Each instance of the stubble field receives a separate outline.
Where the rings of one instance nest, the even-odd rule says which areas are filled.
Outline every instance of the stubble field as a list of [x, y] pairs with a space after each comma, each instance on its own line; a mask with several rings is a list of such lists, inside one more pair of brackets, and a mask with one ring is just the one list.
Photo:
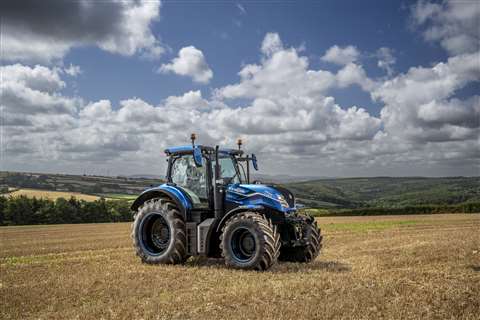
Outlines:
[[129, 235], [130, 224], [102, 224], [0, 227], [0, 319], [98, 319], [102, 318], [185, 319], [318, 319], [341, 318], [364, 319], [382, 318], [395, 319], [480, 319], [480, 214], [421, 216], [351, 217], [317, 218], [324, 234], [324, 249], [320, 257], [311, 264], [280, 263], [268, 272], [250, 272], [226, 269], [221, 260], [207, 259], [190, 259], [185, 266], [152, 266], [141, 264], [133, 252]]

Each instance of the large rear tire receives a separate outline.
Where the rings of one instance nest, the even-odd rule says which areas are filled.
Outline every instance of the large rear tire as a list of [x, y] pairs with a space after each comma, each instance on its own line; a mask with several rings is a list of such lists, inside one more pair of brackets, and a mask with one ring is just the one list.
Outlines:
[[186, 253], [186, 242], [185, 223], [177, 206], [171, 200], [163, 198], [148, 200], [139, 208], [132, 226], [132, 238], [134, 247], [137, 255], [141, 258], [142, 262], [150, 264], [176, 264], [183, 263], [188, 257]]
[[303, 246], [293, 247], [282, 247], [279, 259], [280, 261], [299, 262], [307, 263], [312, 261], [316, 259], [320, 252], [322, 247], [322, 241], [323, 237], [320, 229], [315, 220], [310, 224], [306, 224], [303, 231], [305, 235], [307, 241], [307, 245]]
[[254, 212], [243, 212], [234, 216], [228, 220], [222, 230], [220, 241], [221, 252], [227, 266], [240, 269], [259, 270], [265, 270], [276, 264], [280, 251], [280, 236], [276, 228], [269, 219], [258, 213]]

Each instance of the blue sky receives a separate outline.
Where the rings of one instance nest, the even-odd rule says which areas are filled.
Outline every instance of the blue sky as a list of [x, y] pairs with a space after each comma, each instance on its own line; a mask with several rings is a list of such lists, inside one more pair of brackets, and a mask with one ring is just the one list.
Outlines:
[[190, 132], [197, 132], [201, 143], [232, 145], [237, 138], [243, 138], [247, 149], [262, 158], [263, 173], [320, 176], [431, 176], [478, 175], [480, 159], [479, 141], [480, 127], [480, 41], [479, 37], [480, 3], [473, 1], [165, 1], [62, 1], [8, 0], [1, 3], [1, 104], [0, 161], [2, 170], [111, 174], [161, 173], [165, 170], [163, 148], [187, 142]]
[[[208, 85], [192, 83], [191, 79], [173, 74], [159, 74], [154, 71], [160, 66], [158, 61], [112, 55], [97, 48], [90, 47], [73, 50], [65, 57], [65, 63], [80, 65], [85, 74], [75, 79], [77, 92], [92, 101], [105, 98], [116, 102], [135, 96], [154, 104], [171, 95], [179, 95], [189, 90], [200, 89], [204, 95], [208, 95], [212, 89], [239, 81], [237, 74], [243, 64], [255, 63], [259, 60], [261, 43], [267, 32], [278, 32], [285, 44], [295, 47], [305, 46], [305, 53], [309, 58], [311, 68], [316, 69], [338, 70], [337, 66], [321, 61], [320, 57], [333, 45], [355, 45], [363, 52], [362, 61], [367, 73], [372, 76], [383, 76], [385, 72], [376, 66], [375, 52], [380, 46], [395, 49], [397, 60], [395, 67], [396, 72], [406, 72], [411, 66], [428, 65], [435, 61], [444, 61], [448, 55], [435, 44], [424, 43], [419, 34], [409, 29], [409, 17], [408, 2], [402, 1], [395, 2], [363, 1], [359, 2], [337, 1], [302, 1], [269, 2], [167, 1], [162, 5], [160, 20], [153, 24], [153, 31], [172, 51], [165, 54], [162, 60], [173, 58], [181, 47], [193, 45], [202, 51], [215, 75]], [[381, 106], [372, 101], [368, 94], [354, 87], [339, 91], [335, 96], [342, 105], [360, 105], [377, 114]]]

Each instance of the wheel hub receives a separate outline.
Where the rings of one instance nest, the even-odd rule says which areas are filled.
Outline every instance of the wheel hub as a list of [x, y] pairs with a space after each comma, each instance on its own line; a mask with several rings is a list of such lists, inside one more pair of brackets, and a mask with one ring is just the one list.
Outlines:
[[244, 228], [240, 228], [235, 230], [232, 236], [231, 240], [231, 244], [232, 252], [236, 259], [242, 262], [245, 262], [253, 258], [255, 253], [256, 247], [255, 239], [253, 235], [248, 229]]
[[147, 218], [146, 218], [141, 227], [142, 231], [142, 239], [141, 239], [143, 246], [150, 254], [154, 255], [158, 255], [163, 253], [167, 249], [170, 242], [171, 235], [170, 232], [170, 228], [168, 224], [161, 214], [154, 214]]
[[168, 243], [170, 236], [168, 225], [159, 219], [158, 219], [153, 223], [151, 237], [153, 243], [159, 248], [164, 249], [168, 244]]
[[255, 246], [254, 240], [251, 234], [247, 234], [243, 236], [242, 242], [242, 246], [245, 252], [251, 253], [253, 250]]

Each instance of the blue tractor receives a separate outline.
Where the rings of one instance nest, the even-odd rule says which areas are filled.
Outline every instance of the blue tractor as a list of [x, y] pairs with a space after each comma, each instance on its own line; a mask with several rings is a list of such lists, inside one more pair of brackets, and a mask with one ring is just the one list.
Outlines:
[[167, 148], [165, 152], [168, 158], [167, 183], [145, 190], [135, 201], [132, 206], [135, 216], [132, 226], [132, 236], [136, 252], [143, 262], [151, 264], [177, 264], [185, 262], [190, 256], [222, 257], [227, 266], [243, 269], [266, 270], [279, 261], [309, 262], [317, 258], [322, 246], [322, 236], [315, 220], [311, 217], [300, 213], [293, 194], [288, 190], [279, 186], [262, 184], [258, 181], [250, 182], [250, 166], [258, 170], [257, 160], [254, 154], [245, 155], [241, 147], [241, 139], [238, 143], [238, 149], [226, 149], [199, 145], [195, 145], [195, 135], [192, 133], [192, 145]]

